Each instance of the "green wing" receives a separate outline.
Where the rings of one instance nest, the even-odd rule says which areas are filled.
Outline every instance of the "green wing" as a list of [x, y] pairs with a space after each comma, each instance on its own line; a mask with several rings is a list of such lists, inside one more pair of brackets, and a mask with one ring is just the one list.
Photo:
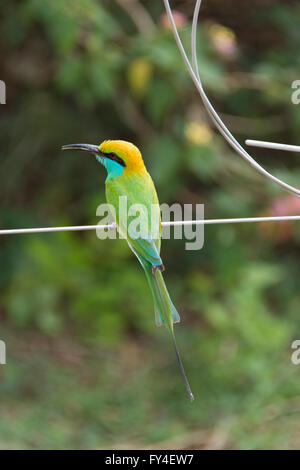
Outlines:
[[[161, 221], [159, 204], [155, 188], [151, 178], [147, 172], [142, 175], [131, 175], [113, 180], [106, 181], [106, 195], [108, 203], [114, 206], [116, 214], [116, 221], [120, 231], [133, 248], [135, 252], [152, 265], [157, 266], [163, 263], [160, 257], [161, 238]], [[141, 205], [146, 210], [142, 214], [141, 220], [145, 222], [148, 229], [141, 237], [134, 237], [131, 229], [131, 223], [137, 216], [131, 216], [127, 214], [126, 225], [120, 214], [120, 196], [126, 196], [128, 212], [130, 207], [137, 204]]]

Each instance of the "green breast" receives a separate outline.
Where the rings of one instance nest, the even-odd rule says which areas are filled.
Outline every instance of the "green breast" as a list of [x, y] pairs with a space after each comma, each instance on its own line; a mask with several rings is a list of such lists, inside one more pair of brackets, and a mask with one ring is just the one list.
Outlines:
[[[149, 174], [146, 171], [141, 174], [124, 174], [120, 177], [106, 181], [106, 201], [114, 207], [116, 214], [116, 223], [120, 226], [120, 210], [126, 206], [127, 208], [127, 215], [131, 206], [135, 204], [141, 204], [145, 209], [143, 216], [147, 217], [149, 229], [151, 227], [152, 237], [154, 234], [157, 238], [160, 233], [160, 213], [158, 197], [152, 180]], [[128, 215], [127, 220], [129, 224], [134, 217]], [[124, 228], [127, 234], [127, 227], [120, 227], [120, 228]]]

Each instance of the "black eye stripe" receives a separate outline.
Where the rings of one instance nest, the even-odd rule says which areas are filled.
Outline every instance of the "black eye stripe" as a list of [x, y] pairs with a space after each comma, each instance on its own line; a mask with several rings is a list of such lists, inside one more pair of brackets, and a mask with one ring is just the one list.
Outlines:
[[110, 153], [104, 153], [105, 156], [110, 159], [117, 162], [118, 163], [124, 167], [126, 167], [126, 165], [125, 163], [116, 153], [112, 152]]

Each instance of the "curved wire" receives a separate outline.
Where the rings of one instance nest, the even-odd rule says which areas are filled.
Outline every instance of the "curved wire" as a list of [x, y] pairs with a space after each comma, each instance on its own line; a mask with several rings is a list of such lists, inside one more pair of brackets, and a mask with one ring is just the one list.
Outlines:
[[300, 190], [286, 183], [270, 173], [261, 166], [239, 143], [234, 137], [224, 123], [210, 102], [203, 88], [200, 77], [197, 56], [196, 40], [197, 36], [197, 26], [202, 0], [197, 0], [194, 11], [192, 31], [192, 54], [193, 68], [190, 62], [180, 38], [174, 19], [169, 2], [169, 0], [164, 0], [164, 3], [167, 14], [171, 23], [173, 32], [176, 42], [186, 66], [191, 77], [202, 99], [204, 105], [210, 117], [217, 128], [232, 148], [254, 168], [260, 173], [289, 192], [300, 198]]

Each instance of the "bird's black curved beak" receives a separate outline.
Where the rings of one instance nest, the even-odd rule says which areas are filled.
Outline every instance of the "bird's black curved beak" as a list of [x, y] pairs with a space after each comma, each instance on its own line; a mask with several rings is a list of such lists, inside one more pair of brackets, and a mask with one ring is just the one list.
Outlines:
[[70, 145], [65, 145], [60, 149], [65, 150], [80, 150], [88, 152], [93, 154], [98, 155], [102, 157], [105, 157], [105, 154], [104, 154], [100, 151], [98, 146], [89, 144], [68, 144]]

